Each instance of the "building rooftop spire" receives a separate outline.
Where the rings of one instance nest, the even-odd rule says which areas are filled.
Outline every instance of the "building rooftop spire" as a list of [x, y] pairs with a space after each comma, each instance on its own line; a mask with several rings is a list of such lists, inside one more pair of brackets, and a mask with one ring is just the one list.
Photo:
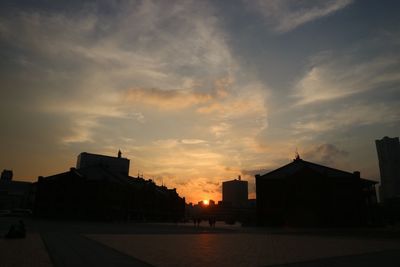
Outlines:
[[296, 146], [295, 155], [295, 160], [294, 158], [295, 162], [297, 160], [301, 160], [300, 155], [299, 155], [297, 147]]

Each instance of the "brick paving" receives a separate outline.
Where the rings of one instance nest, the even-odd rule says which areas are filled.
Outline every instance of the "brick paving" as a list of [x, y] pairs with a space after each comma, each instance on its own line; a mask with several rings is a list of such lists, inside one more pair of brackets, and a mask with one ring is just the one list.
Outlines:
[[[352, 255], [365, 255], [371, 253], [394, 250], [400, 250], [400, 243], [396, 240], [386, 240], [372, 239], [323, 237], [317, 236], [257, 234], [237, 233], [239, 234], [196, 234], [174, 235], [87, 235], [92, 239], [100, 242], [115, 249], [156, 266], [267, 266], [300, 262]], [[315, 266], [326, 266], [323, 264]]]
[[56, 232], [52, 233], [43, 233], [42, 237], [45, 243], [49, 253], [55, 266], [74, 267], [85, 267], [89, 266], [104, 267], [114, 266], [123, 267], [149, 267], [150, 265], [141, 261], [100, 244], [100, 243], [90, 240], [75, 233], [69, 233]]
[[0, 238], [0, 267], [48, 267], [52, 266], [52, 264], [45, 247], [39, 234], [33, 233], [27, 235], [25, 239], [8, 239]]
[[[25, 218], [28, 234], [26, 239], [9, 240], [0, 238], [0, 267], [19, 266], [141, 266], [151, 265], [160, 266], [259, 266], [313, 267], [362, 266], [396, 267], [400, 265], [400, 229], [377, 228], [353, 229], [283, 229], [249, 228], [221, 225], [215, 228], [204, 226], [197, 228], [190, 224], [182, 225], [176, 224], [103, 223], [64, 221], [44, 221]], [[0, 218], [0, 235], [5, 234], [11, 223], [15, 223], [16, 218]]]
[[291, 263], [287, 264], [272, 266], [275, 267], [359, 267], [400, 267], [400, 250], [387, 250], [385, 251], [375, 252], [364, 254], [351, 255], [320, 259], [311, 261]]

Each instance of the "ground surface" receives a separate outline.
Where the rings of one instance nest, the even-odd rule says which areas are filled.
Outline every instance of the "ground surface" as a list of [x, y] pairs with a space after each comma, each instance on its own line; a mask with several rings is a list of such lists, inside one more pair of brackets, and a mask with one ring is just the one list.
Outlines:
[[[309, 229], [305, 230], [287, 229], [261, 229], [219, 225], [215, 228], [210, 228], [204, 223], [199, 229], [192, 225], [115, 223], [63, 222], [24, 219], [28, 234], [26, 239], [14, 240], [0, 239], [0, 266], [139, 266], [287, 266], [294, 267], [313, 266], [400, 266], [400, 232], [395, 229], [331, 229], [323, 230]], [[17, 222], [18, 218], [5, 218], [0, 218], [0, 235], [3, 236], [11, 223]]]

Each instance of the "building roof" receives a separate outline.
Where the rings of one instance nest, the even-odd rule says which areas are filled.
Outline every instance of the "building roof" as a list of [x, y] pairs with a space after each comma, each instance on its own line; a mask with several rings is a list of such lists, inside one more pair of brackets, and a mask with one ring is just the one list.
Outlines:
[[62, 179], [65, 177], [68, 179], [71, 175], [71, 174], [84, 179], [89, 180], [95, 181], [104, 180], [124, 185], [133, 185], [138, 183], [137, 179], [123, 174], [122, 173], [114, 172], [102, 166], [98, 166], [94, 165], [96, 166], [91, 166], [83, 168], [78, 169], [74, 168], [70, 168], [70, 170], [66, 172], [61, 173], [46, 177], [43, 179], [50, 180], [55, 180]]
[[233, 179], [235, 180], [224, 181], [221, 183], [226, 184], [248, 184], [248, 181], [244, 180], [243, 180]]
[[[98, 157], [102, 158], [106, 158], [117, 159], [119, 158], [117, 156], [113, 156], [98, 154], [86, 152], [82, 152], [77, 156], [82, 155], [86, 155]], [[122, 158], [122, 156], [120, 159], [128, 159], [126, 158]]]
[[69, 171], [62, 173], [46, 177], [43, 179], [49, 180], [70, 179], [71, 175], [75, 175], [76, 177], [80, 177], [89, 181], [99, 181], [101, 180], [119, 184], [123, 186], [129, 186], [138, 188], [142, 188], [147, 185], [153, 185], [156, 191], [162, 194], [168, 194], [172, 193], [177, 194], [175, 189], [169, 189], [164, 186], [158, 186], [151, 180], [146, 180], [142, 178], [129, 176], [122, 173], [112, 171], [105, 167], [101, 166], [89, 166], [81, 169], [71, 168]]
[[17, 181], [8, 181], [0, 180], [0, 191], [5, 191], [9, 193], [7, 194], [23, 194], [28, 191], [29, 191], [32, 184], [31, 182]]
[[[350, 178], [355, 176], [357, 174], [329, 167], [314, 163], [310, 162], [297, 158], [290, 163], [281, 167], [277, 169], [262, 175], [255, 175], [263, 179], [283, 179], [296, 173], [301, 170], [306, 168], [311, 170], [317, 173], [319, 173], [331, 178], [341, 178], [348, 177]], [[378, 182], [362, 178], [360, 178], [363, 182], [368, 183], [372, 183], [376, 184]]]

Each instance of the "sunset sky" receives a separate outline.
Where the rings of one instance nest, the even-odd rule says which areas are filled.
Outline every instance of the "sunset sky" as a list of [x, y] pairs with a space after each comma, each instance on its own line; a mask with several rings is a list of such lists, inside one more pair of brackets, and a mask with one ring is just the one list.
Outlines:
[[116, 156], [118, 149], [132, 161], [130, 175], [144, 174], [145, 178], [177, 188], [179, 194], [191, 202], [207, 199], [221, 200], [221, 182], [241, 175], [249, 184], [250, 197], [255, 197], [254, 173], [263, 173], [288, 163], [294, 158], [296, 147], [302, 159], [350, 171], [360, 170], [363, 177], [380, 180], [374, 140], [386, 136], [400, 136], [400, 1], [352, 0], [308, 0], [158, 1], [0, 1], [0, 137], [0, 169], [12, 169], [16, 180], [36, 181], [39, 175], [45, 176], [65, 171], [75, 165], [77, 155], [83, 151]]

